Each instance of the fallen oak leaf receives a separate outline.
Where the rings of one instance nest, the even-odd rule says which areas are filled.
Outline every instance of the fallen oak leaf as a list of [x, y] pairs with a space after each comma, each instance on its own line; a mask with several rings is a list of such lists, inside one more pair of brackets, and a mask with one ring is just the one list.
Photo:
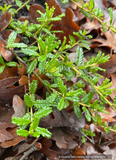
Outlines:
[[[50, 23], [54, 25], [52, 26], [51, 30], [60, 30], [62, 31], [63, 29], [63, 33], [56, 33], [56, 36], [59, 37], [60, 40], [63, 41], [65, 35], [67, 38], [67, 43], [69, 39], [69, 35], [73, 35], [74, 30], [75, 31], [77, 31], [81, 28], [73, 21], [74, 15], [73, 11], [69, 8], [67, 8], [65, 13], [65, 17], [62, 18], [61, 21], [54, 21]], [[29, 17], [23, 16], [21, 16], [18, 20], [22, 22], [23, 24], [25, 20], [28, 20], [30, 24], [31, 23], [35, 23], [35, 24], [39, 23], [36, 19], [40, 17], [40, 14], [36, 12], [36, 10], [40, 10], [43, 13], [45, 13], [45, 9], [41, 6], [36, 4], [33, 5], [32, 4], [29, 10], [30, 15]], [[55, 8], [53, 17], [57, 16], [63, 13], [62, 12], [62, 11], [60, 7], [55, 1], [56, 0], [47, 0], [46, 3], [48, 4], [49, 8], [50, 8], [54, 6]], [[79, 39], [77, 38], [79, 37], [75, 36], [74, 35], [75, 39]]]
[[24, 93], [23, 92], [19, 92], [22, 88], [23, 90], [23, 86], [19, 86], [12, 88], [7, 88], [17, 82], [19, 79], [19, 77], [15, 76], [17, 77], [11, 77], [1, 80], [0, 81], [0, 103], [7, 103], [11, 102], [14, 95], [16, 94], [20, 95]]
[[13, 100], [13, 108], [15, 112], [12, 116], [13, 117], [21, 117], [25, 115], [26, 113], [26, 106], [24, 102], [18, 95], [14, 95]]
[[[61, 41], [63, 41], [64, 37], [64, 35], [67, 39], [67, 43], [70, 39], [69, 40], [69, 35], [73, 35], [77, 41], [78, 37], [74, 36], [73, 34], [74, 30], [75, 32], [79, 30], [81, 28], [72, 20], [74, 19], [74, 15], [73, 11], [69, 8], [67, 8], [65, 12], [65, 17], [62, 17], [61, 21], [55, 21], [50, 23], [53, 24], [52, 28], [50, 29], [55, 30], [60, 30], [64, 32], [62, 33], [56, 33], [56, 36], [60, 38]], [[55, 17], [63, 13], [62, 12], [62, 11], [60, 7], [55, 1], [56, 0], [47, 0], [46, 2], [50, 8], [53, 6], [55, 7], [54, 13], [53, 17]]]
[[11, 18], [12, 17], [11, 12], [6, 12], [5, 15], [4, 13], [0, 19], [0, 32], [1, 32], [10, 24]]
[[9, 124], [5, 122], [0, 122], [0, 142], [5, 142], [7, 140], [11, 140], [15, 137], [13, 135], [9, 133], [6, 129], [10, 127], [10, 128], [14, 127], [14, 124]]
[[0, 52], [5, 60], [8, 61], [12, 61], [13, 57], [13, 56], [12, 52], [6, 49], [5, 48], [6, 44], [5, 40], [0, 37]]
[[42, 145], [42, 149], [39, 151], [46, 155], [49, 159], [55, 160], [59, 160], [58, 156], [59, 154], [59, 152], [57, 152], [49, 148], [52, 146], [52, 141], [49, 139], [44, 137], [44, 138], [41, 139], [40, 142]]
[[18, 136], [16, 133], [17, 127], [13, 128], [9, 128], [7, 129], [8, 133], [12, 135], [13, 137], [13, 139], [5, 140], [5, 141], [1, 143], [1, 147], [6, 148], [10, 148], [8, 147], [14, 146], [27, 139], [27, 137]]
[[[5, 66], [5, 67], [4, 71], [0, 74], [0, 79], [3, 79], [11, 77], [17, 76], [18, 68], [17, 66], [13, 67], [11, 67]], [[1, 64], [0, 66], [2, 66]]]
[[[100, 38], [92, 39], [93, 42], [98, 42], [102, 44], [99, 44], [99, 48], [100, 47], [102, 46], [107, 47], [113, 50], [115, 54], [116, 52], [116, 35], [113, 31], [109, 30], [110, 31], [103, 32], [102, 28], [101, 30], [106, 39]], [[113, 24], [115, 28], [116, 26], [116, 20], [114, 24]]]
[[[6, 12], [5, 15], [4, 13], [0, 19], [0, 33], [1, 31], [0, 36], [0, 52], [5, 60], [8, 61], [12, 61], [13, 57], [13, 54], [9, 51], [6, 49], [5, 50], [6, 43], [6, 39], [7, 41], [8, 37], [12, 31], [4, 31], [4, 28], [5, 30], [10, 23], [11, 19], [12, 16], [10, 12]], [[19, 42], [20, 40], [20, 36], [18, 35], [15, 42]]]

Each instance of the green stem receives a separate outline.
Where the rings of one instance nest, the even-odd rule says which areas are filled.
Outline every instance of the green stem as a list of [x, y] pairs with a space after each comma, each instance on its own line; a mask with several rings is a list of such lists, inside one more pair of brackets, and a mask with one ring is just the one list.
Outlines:
[[[94, 18], [97, 19], [102, 25], [103, 21], [102, 20], [93, 14], [88, 10], [84, 8], [76, 2], [74, 0], [70, 0], [75, 4], [79, 7], [79, 8], [83, 10], [89, 14]], [[107, 29], [110, 29], [114, 32], [116, 33], [116, 30], [111, 26], [107, 24], [103, 24], [105, 25], [109, 28]]]
[[22, 5], [22, 6], [17, 9], [17, 12], [29, 3], [31, 0], [29, 0]]

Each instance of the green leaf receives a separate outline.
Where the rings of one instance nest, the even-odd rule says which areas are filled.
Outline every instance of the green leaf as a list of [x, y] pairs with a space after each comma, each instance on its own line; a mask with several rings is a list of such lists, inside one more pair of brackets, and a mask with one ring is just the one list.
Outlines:
[[37, 108], [49, 107], [50, 105], [50, 103], [46, 100], [42, 100], [44, 99], [41, 100], [37, 100], [34, 102], [34, 106]]
[[64, 4], [69, 3], [69, 0], [62, 0], [60, 1]]
[[69, 36], [71, 43], [72, 44], [76, 43], [76, 39], [71, 35], [69, 35]]
[[60, 112], [64, 107], [65, 103], [64, 101], [64, 97], [62, 97], [59, 102], [57, 108]]
[[9, 43], [11, 44], [7, 45], [7, 48], [24, 48], [28, 47], [26, 44], [22, 43], [11, 43], [13, 44]]
[[53, 103], [57, 97], [59, 95], [55, 92], [53, 92], [50, 96], [45, 99], [50, 103]]
[[76, 50], [75, 61], [75, 62], [77, 65], [78, 66], [82, 65], [83, 61], [83, 57], [84, 57], [83, 53], [83, 49], [78, 46]]
[[31, 74], [36, 67], [38, 62], [37, 63], [37, 59], [34, 59], [29, 65], [27, 69], [27, 73]]
[[24, 95], [24, 100], [26, 104], [27, 107], [32, 107], [33, 105], [33, 100], [32, 102], [31, 96], [30, 96], [27, 94]]
[[59, 77], [57, 77], [57, 81], [58, 87], [61, 93], [64, 94], [65, 90], [63, 80]]
[[80, 108], [75, 102], [73, 105], [74, 111], [76, 115], [79, 119], [82, 118], [82, 113]]
[[102, 122], [101, 120], [101, 116], [98, 114], [97, 115], [97, 121], [100, 126]]
[[17, 62], [10, 62], [6, 63], [7, 66], [12, 67], [17, 66]]
[[116, 104], [116, 96], [115, 94], [114, 100], [114, 104]]
[[113, 20], [113, 11], [111, 7], [109, 8], [108, 8], [111, 20], [110, 18], [110, 26], [112, 24]]
[[29, 130], [29, 134], [33, 134], [33, 132], [37, 126], [38, 126], [39, 122], [40, 119], [39, 119], [35, 117], [33, 117], [33, 121], [31, 122]]
[[43, 80], [43, 84], [47, 87], [50, 88], [51, 87], [50, 83], [46, 80]]
[[17, 135], [27, 137], [29, 135], [29, 131], [23, 129], [19, 129], [16, 131]]
[[34, 117], [38, 118], [39, 119], [40, 119], [47, 116], [48, 115], [52, 112], [52, 108], [48, 107], [46, 107], [42, 106], [44, 107], [38, 110], [38, 111], [34, 113]]
[[21, 117], [13, 117], [12, 119], [12, 123], [17, 125], [20, 126], [26, 125], [30, 124], [31, 121], [28, 119]]
[[85, 93], [86, 92], [82, 90], [84, 89], [79, 88], [79, 89], [72, 91], [72, 90], [67, 93], [66, 96], [72, 97], [71, 96], [79, 97]]
[[83, 110], [86, 114], [85, 115], [88, 121], [90, 122], [91, 120], [91, 116], [88, 109], [84, 106], [82, 108]]
[[38, 58], [39, 64], [39, 71], [41, 75], [44, 71], [45, 69], [46, 58], [46, 55], [42, 55]]
[[17, 33], [18, 32], [14, 31], [9, 35], [7, 42], [7, 45], [11, 45], [10, 44], [14, 43], [15, 39], [16, 39]]
[[34, 137], [39, 138], [40, 137], [40, 133], [39, 132], [35, 132], [31, 135]]
[[90, 14], [85, 11], [82, 9], [80, 9], [82, 13], [83, 14], [87, 17], [91, 18], [92, 19], [93, 19]]
[[22, 6], [22, 2], [19, 0], [15, 0], [17, 6], [20, 7]]
[[3, 66], [5, 64], [3, 58], [1, 54], [0, 55], [0, 62]]
[[4, 71], [5, 67], [5, 65], [4, 65], [0, 67], [0, 74]]
[[44, 137], [50, 138], [52, 134], [46, 129], [44, 128], [38, 127], [34, 130], [39, 133]]
[[104, 23], [102, 22], [101, 21], [102, 27], [104, 32], [106, 32], [106, 28]]
[[72, 97], [65, 97], [65, 99], [73, 102], [79, 102], [79, 98], [75, 96], [76, 97], [70, 96]]
[[33, 95], [36, 91], [37, 87], [37, 80], [33, 80], [30, 85], [30, 91]]
[[93, 91], [90, 91], [89, 93], [84, 96], [81, 100], [81, 102], [85, 104], [89, 104], [90, 103], [92, 99], [94, 94]]
[[94, 6], [94, 0], [90, 0], [89, 3], [89, 8], [90, 12], [93, 10]]
[[34, 51], [32, 47], [32, 49], [28, 48], [24, 49], [23, 47], [20, 51], [21, 52], [25, 54], [25, 55], [34, 56], [39, 56], [39, 54], [35, 51]]

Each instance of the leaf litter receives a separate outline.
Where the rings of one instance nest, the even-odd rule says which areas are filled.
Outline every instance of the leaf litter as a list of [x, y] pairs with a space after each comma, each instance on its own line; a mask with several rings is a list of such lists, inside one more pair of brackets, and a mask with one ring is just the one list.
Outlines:
[[[106, 133], [99, 127], [89, 123], [85, 122], [85, 118], [83, 114], [82, 119], [77, 118], [72, 111], [71, 106], [66, 110], [60, 113], [54, 109], [53, 113], [44, 118], [40, 119], [40, 126], [44, 127], [49, 128], [52, 133], [51, 139], [44, 138], [42, 137], [39, 139], [20, 137], [16, 135], [16, 131], [17, 127], [11, 123], [11, 117], [16, 116], [20, 117], [24, 115], [26, 111], [24, 102], [21, 98], [24, 93], [24, 87], [28, 88], [27, 83], [27, 72], [25, 66], [22, 71], [19, 66], [11, 68], [5, 66], [4, 72], [0, 76], [0, 111], [0, 140], [1, 144], [0, 145], [1, 149], [0, 154], [2, 159], [9, 160], [15, 158], [20, 159], [25, 153], [28, 159], [43, 160], [46, 156], [48, 160], [50, 159], [57, 160], [61, 156], [71, 155], [75, 156], [84, 155], [90, 155], [94, 153], [94, 155], [105, 155], [112, 154], [114, 160], [115, 160], [116, 154], [115, 148], [116, 144], [116, 134], [112, 133]], [[91, 51], [84, 50], [85, 58], [87, 54], [90, 58], [92, 54], [96, 54], [96, 50], [101, 48], [105, 50], [105, 53], [110, 55], [110, 59], [107, 63], [102, 66], [107, 71], [104, 73], [101, 72], [104, 78], [107, 77], [111, 79], [113, 83], [112, 88], [116, 88], [116, 58], [115, 54], [111, 54], [116, 52], [116, 40], [115, 34], [110, 31], [104, 33], [102, 29], [100, 24], [95, 20], [91, 21], [80, 13], [77, 7], [71, 4], [68, 9], [64, 6], [60, 6], [53, 0], [47, 0], [49, 7], [55, 6], [55, 11], [54, 16], [61, 14], [63, 11], [67, 15], [60, 21], [54, 22], [52, 29], [55, 30], [63, 30], [64, 33], [56, 34], [62, 42], [65, 35], [69, 41], [69, 35], [72, 35], [73, 31], [77, 31], [80, 29], [85, 30], [93, 36], [90, 47], [92, 48]], [[10, 12], [6, 12], [0, 19], [0, 51], [3, 57], [7, 61], [12, 61], [13, 57], [12, 52], [5, 49], [8, 37], [11, 32], [12, 31], [6, 30], [11, 20], [11, 16]], [[29, 10], [29, 15], [24, 16], [20, 16], [18, 20], [22, 22], [27, 19], [31, 23], [37, 23], [36, 18], [40, 16], [36, 11], [37, 9], [44, 13], [45, 11], [44, 7], [38, 4], [36, 0], [33, 2], [37, 4], [32, 4]], [[89, 128], [97, 134], [94, 138], [94, 144], [90, 143], [89, 138], [83, 145], [80, 137], [82, 136], [79, 130], [81, 128]], [[101, 2], [96, 0], [95, 3], [96, 7], [101, 7], [105, 15], [105, 20], [109, 17], [107, 7], [116, 7], [116, 0], [108, 1], [105, 0]], [[112, 109], [106, 106], [106, 110], [110, 114], [100, 113], [102, 121], [107, 121], [109, 125], [116, 125], [116, 116]], [[44, 88], [40, 81], [38, 81], [37, 98], [44, 98]], [[111, 99], [114, 99], [116, 91], [112, 92]], [[21, 38], [18, 34], [16, 41], [19, 42]], [[35, 75], [32, 75], [31, 80], [36, 79]], [[46, 79], [45, 75], [40, 75], [42, 79]], [[85, 82], [86, 90], [91, 90], [86, 84]], [[116, 18], [114, 14], [114, 25], [116, 22]], [[75, 54], [75, 50], [71, 53], [73, 57]], [[30, 147], [35, 146], [35, 151]], [[71, 83], [75, 83], [79, 80], [77, 79], [73, 82]], [[30, 149], [32, 152], [27, 153]], [[39, 93], [43, 91], [43, 95]], [[18, 82], [18, 85], [13, 85]], [[38, 74], [39, 72], [37, 69], [36, 71]], [[74, 130], [75, 127], [78, 130]], [[112, 52], [107, 52], [110, 50]]]

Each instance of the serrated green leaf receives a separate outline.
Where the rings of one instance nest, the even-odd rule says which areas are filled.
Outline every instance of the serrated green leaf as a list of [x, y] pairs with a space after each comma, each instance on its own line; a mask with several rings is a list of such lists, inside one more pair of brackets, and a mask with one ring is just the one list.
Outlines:
[[47, 87], [50, 88], [51, 87], [50, 83], [46, 80], [43, 80], [43, 84]]
[[69, 0], [62, 0], [60, 1], [64, 4], [69, 3]]
[[39, 56], [39, 54], [35, 51], [34, 51], [32, 47], [32, 49], [28, 48], [24, 49], [23, 47], [20, 51], [21, 52], [25, 54], [25, 55], [34, 56]]
[[35, 132], [31, 135], [34, 137], [39, 138], [40, 137], [40, 133], [39, 132]]
[[4, 65], [0, 67], [0, 74], [4, 71], [5, 67], [5, 65]]
[[50, 105], [50, 103], [46, 100], [42, 100], [44, 99], [41, 100], [37, 100], [34, 102], [34, 106], [37, 108], [49, 107]]
[[106, 28], [104, 23], [102, 22], [101, 21], [102, 27], [104, 32], [106, 32]]
[[21, 117], [13, 117], [12, 119], [12, 123], [17, 125], [20, 126], [26, 125], [30, 124], [31, 121], [28, 119]]
[[22, 6], [22, 2], [19, 0], [15, 0], [17, 6], [20, 7]]
[[73, 102], [79, 102], [79, 98], [75, 96], [76, 97], [72, 96], [70, 97], [65, 97], [65, 99]]
[[12, 67], [17, 66], [17, 62], [7, 62], [6, 65], [10, 67]]
[[84, 57], [83, 53], [83, 49], [78, 46], [76, 50], [75, 61], [75, 62], [77, 65], [78, 66], [82, 65], [83, 61], [83, 57]]
[[83, 14], [87, 17], [91, 18], [92, 19], [93, 19], [90, 14], [85, 11], [82, 9], [80, 9], [82, 13]]
[[46, 98], [47, 101], [52, 104], [54, 102], [58, 95], [56, 92], [53, 92], [50, 96]]
[[94, 94], [93, 91], [90, 91], [89, 93], [84, 96], [81, 100], [81, 102], [85, 104], [89, 104], [90, 103], [92, 99]]
[[38, 118], [39, 119], [40, 119], [47, 116], [48, 115], [52, 112], [52, 108], [48, 107], [44, 107], [38, 110], [38, 111], [34, 113], [34, 117]]
[[61, 93], [64, 94], [65, 90], [63, 80], [59, 77], [57, 77], [57, 81], [58, 87]]
[[28, 94], [25, 94], [24, 96], [24, 100], [26, 104], [27, 107], [32, 107], [33, 106], [33, 102], [31, 98]]
[[71, 97], [72, 96], [79, 97], [85, 93], [86, 92], [82, 90], [84, 89], [78, 88], [80, 89], [74, 90], [72, 92], [72, 90], [67, 93], [66, 96], [69, 97], [67, 96]]
[[40, 119], [39, 119], [35, 117], [33, 117], [33, 121], [31, 122], [29, 130], [29, 134], [33, 134], [33, 132], [37, 126], [38, 126], [39, 122]]
[[82, 113], [80, 108], [75, 102], [73, 105], [74, 111], [76, 115], [79, 119], [82, 118]]
[[38, 42], [40, 51], [40, 55], [44, 54], [45, 52], [45, 48], [46, 48], [45, 44], [42, 39], [43, 38], [39, 37]]
[[37, 63], [37, 59], [34, 59], [29, 65], [27, 69], [27, 73], [31, 74], [36, 67], [38, 62]]
[[101, 120], [101, 116], [98, 114], [97, 115], [97, 121], [100, 126], [102, 122]]
[[81, 43], [79, 43], [79, 45], [89, 50], [90, 50], [90, 47]]
[[44, 137], [50, 138], [52, 134], [46, 129], [44, 128], [38, 127], [34, 130], [39, 133]]
[[90, 122], [91, 120], [91, 116], [88, 109], [84, 106], [82, 108], [83, 110], [86, 114], [85, 115], [88, 121]]
[[116, 103], [116, 95], [115, 95], [114, 99], [113, 103], [114, 102], [115, 105]]
[[1, 54], [0, 55], [0, 62], [3, 66], [5, 63]]
[[76, 39], [71, 35], [69, 35], [70, 41], [73, 43], [71, 44], [76, 43]]
[[57, 108], [60, 112], [64, 107], [65, 103], [64, 101], [64, 97], [62, 97], [59, 102]]
[[92, 11], [94, 7], [94, 0], [90, 0], [89, 3], [89, 11]]
[[110, 26], [112, 24], [113, 20], [113, 11], [111, 7], [109, 8], [108, 9], [110, 16], [111, 20], [110, 18]]
[[24, 48], [28, 47], [26, 44], [22, 43], [11, 43], [13, 44], [9, 43], [11, 44], [7, 45], [7, 48]]
[[14, 43], [15, 39], [16, 39], [17, 33], [18, 32], [14, 31], [9, 35], [7, 42], [7, 45], [11, 45], [10, 44]]
[[19, 129], [16, 131], [17, 135], [27, 137], [29, 135], [29, 131], [23, 129]]
[[33, 95], [36, 91], [37, 87], [37, 80], [33, 80], [30, 85], [30, 91]]
[[38, 58], [39, 64], [39, 71], [41, 75], [44, 71], [45, 69], [46, 57], [47, 59], [46, 55], [42, 55]]

